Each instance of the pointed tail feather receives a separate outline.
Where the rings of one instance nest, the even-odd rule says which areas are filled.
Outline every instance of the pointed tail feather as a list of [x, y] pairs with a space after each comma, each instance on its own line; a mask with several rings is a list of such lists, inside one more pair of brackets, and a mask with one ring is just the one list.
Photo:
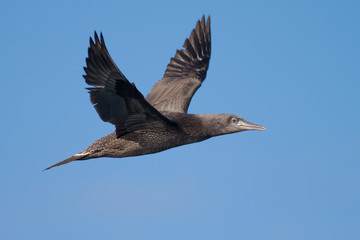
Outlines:
[[88, 159], [85, 157], [89, 156], [87, 154], [85, 155], [76, 154], [71, 157], [66, 159], [51, 166], [43, 170], [43, 171], [48, 170], [54, 167], [62, 165], [76, 160], [83, 160]]

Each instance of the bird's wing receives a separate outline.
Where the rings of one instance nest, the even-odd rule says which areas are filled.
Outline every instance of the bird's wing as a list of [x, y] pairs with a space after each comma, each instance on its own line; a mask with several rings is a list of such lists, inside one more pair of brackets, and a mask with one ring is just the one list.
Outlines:
[[182, 49], [178, 50], [168, 65], [163, 78], [156, 83], [146, 98], [147, 101], [159, 111], [166, 111], [186, 113], [191, 100], [196, 90], [200, 87], [206, 76], [211, 53], [211, 43], [210, 16], [205, 24], [205, 16], [204, 15], [201, 20], [198, 21], [195, 28], [188, 39], [186, 39]]
[[88, 84], [92, 86], [89, 90], [91, 101], [100, 117], [103, 121], [115, 124], [117, 136], [119, 137], [127, 133], [146, 128], [150, 128], [173, 123], [164, 116], [146, 101], [144, 97], [137, 89], [134, 84], [130, 83], [116, 66], [106, 48], [102, 34], [100, 35], [100, 39], [95, 31], [95, 42], [90, 37], [90, 46], [88, 50], [88, 58], [86, 58], [86, 67], [84, 67], [86, 75], [83, 76]]

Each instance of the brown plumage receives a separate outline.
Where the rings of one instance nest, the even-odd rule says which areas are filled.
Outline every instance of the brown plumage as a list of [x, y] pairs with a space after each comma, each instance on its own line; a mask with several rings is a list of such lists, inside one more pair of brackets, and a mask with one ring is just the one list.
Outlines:
[[247, 122], [240, 117], [232, 114], [188, 114], [187, 110], [193, 95], [205, 79], [211, 55], [211, 43], [210, 16], [205, 23], [205, 16], [197, 23], [189, 38], [185, 40], [184, 48], [177, 51], [167, 67], [163, 78], [156, 83], [146, 98], [138, 91], [134, 84], [130, 83], [116, 66], [109, 54], [105, 45], [103, 35], [95, 33], [94, 42], [90, 37], [90, 43], [84, 76], [86, 83], [93, 87], [88, 88], [91, 101], [100, 117], [103, 121], [111, 123], [116, 127], [114, 132], [96, 141], [83, 151], [63, 161], [49, 167], [45, 170], [76, 160], [84, 160], [102, 157], [112, 157], [117, 158], [155, 153], [177, 146], [202, 141], [214, 136], [250, 130], [266, 130], [262, 126]]

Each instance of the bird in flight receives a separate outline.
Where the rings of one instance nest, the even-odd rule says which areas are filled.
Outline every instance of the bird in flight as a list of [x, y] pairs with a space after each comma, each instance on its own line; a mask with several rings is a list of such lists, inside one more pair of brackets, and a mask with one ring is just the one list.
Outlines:
[[118, 158], [142, 155], [155, 153], [179, 146], [202, 141], [216, 136], [250, 130], [265, 130], [265, 127], [248, 122], [242, 118], [233, 114], [188, 114], [187, 111], [192, 97], [205, 79], [209, 64], [211, 53], [211, 41], [210, 16], [205, 22], [205, 15], [197, 23], [190, 36], [185, 42], [182, 49], [178, 50], [168, 65], [163, 78], [156, 83], [146, 98], [139, 92], [134, 83], [130, 83], [114, 63], [106, 47], [102, 33], [99, 37], [95, 31], [94, 40], [90, 37], [90, 45], [86, 62], [84, 79], [89, 86], [90, 99], [101, 119], [114, 125], [116, 131], [97, 140], [84, 150], [67, 159], [48, 167], [45, 170], [77, 160], [86, 160], [94, 158], [107, 157]]

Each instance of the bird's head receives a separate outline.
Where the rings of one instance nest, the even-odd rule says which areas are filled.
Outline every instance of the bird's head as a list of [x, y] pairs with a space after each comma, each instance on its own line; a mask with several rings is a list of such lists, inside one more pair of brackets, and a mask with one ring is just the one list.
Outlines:
[[240, 117], [232, 114], [225, 114], [226, 118], [224, 118], [226, 122], [224, 128], [225, 134], [228, 133], [232, 133], [244, 131], [249, 130], [266, 130], [266, 128], [260, 125], [255, 124], [247, 121]]
[[233, 114], [204, 114], [202, 119], [205, 119], [207, 123], [207, 128], [210, 132], [208, 133], [212, 136], [222, 135], [227, 134], [239, 132], [249, 130], [266, 130], [266, 128], [260, 125], [259, 125], [249, 122], [238, 116]]

